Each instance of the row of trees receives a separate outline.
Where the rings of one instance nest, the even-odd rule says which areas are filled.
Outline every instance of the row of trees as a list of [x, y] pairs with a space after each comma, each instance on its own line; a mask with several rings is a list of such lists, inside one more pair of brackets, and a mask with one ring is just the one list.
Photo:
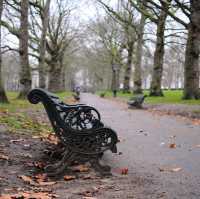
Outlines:
[[[39, 87], [43, 88], [47, 88], [52, 91], [61, 91], [65, 89], [65, 69], [67, 60], [65, 59], [70, 57], [72, 53], [76, 51], [75, 45], [78, 29], [72, 28], [71, 21], [71, 13], [74, 8], [71, 2], [59, 0], [54, 1], [48, 0], [0, 0], [0, 22], [1, 20], [0, 28], [6, 30], [13, 37], [9, 36], [16, 42], [11, 43], [11, 42], [2, 43], [2, 38], [0, 37], [1, 48], [0, 55], [0, 102], [8, 102], [6, 95], [2, 78], [2, 55], [11, 51], [17, 52], [20, 60], [20, 71], [19, 75], [20, 83], [20, 91], [19, 98], [25, 98], [30, 89], [31, 89], [32, 79], [31, 75], [32, 71], [38, 71], [39, 75]], [[12, 44], [17, 42], [17, 45]]]
[[[10, 51], [14, 52], [18, 65], [15, 69], [19, 68], [20, 98], [24, 98], [31, 87], [32, 74], [38, 73], [39, 83], [39, 87], [48, 89], [53, 92], [65, 90], [66, 84], [74, 86], [75, 82], [75, 76], [77, 76], [78, 84], [93, 89], [107, 89], [118, 90], [121, 86], [124, 92], [142, 93], [144, 88], [150, 88], [150, 95], [155, 96], [163, 96], [162, 87], [184, 87], [184, 99], [200, 99], [199, 83], [200, 23], [200, 2], [197, 0], [160, 0], [156, 1], [150, 0], [118, 0], [114, 1], [102, 0], [92, 1], [97, 10], [97, 17], [93, 16], [89, 22], [83, 24], [77, 28], [76, 23], [72, 16], [73, 11], [77, 9], [70, 0], [0, 0], [0, 26], [4, 34], [0, 36], [1, 51], [0, 52], [0, 102], [6, 102], [7, 100], [2, 78], [7, 74], [14, 68], [8, 65], [2, 71], [2, 54], [4, 62], [9, 63], [9, 60], [5, 61], [6, 55], [11, 60]], [[4, 42], [7, 35], [14, 42]], [[9, 79], [15, 79], [16, 76], [9, 75]], [[103, 7], [105, 13], [101, 12]], [[132, 78], [133, 80], [133, 91], [132, 88]]]
[[[134, 73], [133, 77], [134, 85], [133, 93], [142, 93], [142, 77], [145, 72], [142, 67], [145, 63], [145, 56], [147, 56], [148, 52], [153, 53], [153, 60], [151, 72], [152, 76], [151, 80], [150, 91], [150, 96], [163, 96], [162, 88], [164, 77], [163, 79], [164, 72], [163, 71], [164, 63], [170, 63], [171, 67], [178, 68], [180, 61], [184, 66], [184, 99], [200, 99], [199, 82], [199, 76], [200, 78], [199, 67], [200, 39], [200, 25], [199, 21], [200, 17], [200, 1], [196, 0], [185, 1], [175, 0], [161, 0], [157, 1], [147, 0], [119, 0], [116, 6], [111, 5], [107, 2], [102, 0], [97, 0], [98, 3], [103, 6], [107, 14], [101, 21], [98, 19], [89, 26], [95, 36], [97, 42], [93, 44], [97, 52], [104, 48], [104, 54], [107, 50], [107, 56], [109, 56], [110, 68], [112, 76], [112, 88], [115, 89], [119, 87], [119, 75], [120, 71], [123, 71], [123, 88], [124, 92], [130, 92], [130, 83], [132, 66], [134, 65]], [[176, 55], [174, 63], [169, 60], [163, 60], [166, 55], [170, 60], [175, 53]], [[185, 55], [182, 60], [183, 49], [185, 49]], [[181, 68], [178, 72], [177, 77], [182, 72]], [[153, 40], [154, 47], [152, 52], [152, 43], [150, 43]], [[164, 71], [170, 73], [170, 68]], [[154, 32], [150, 30], [157, 30]], [[98, 55], [102, 56], [99, 52]]]

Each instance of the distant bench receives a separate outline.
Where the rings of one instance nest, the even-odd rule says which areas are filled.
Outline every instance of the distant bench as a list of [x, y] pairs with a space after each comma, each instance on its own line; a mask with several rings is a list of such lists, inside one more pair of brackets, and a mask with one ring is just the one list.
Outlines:
[[128, 102], [129, 108], [133, 108], [142, 109], [142, 105], [144, 101], [147, 96], [148, 95], [139, 95], [132, 97]]
[[110, 150], [114, 153], [116, 153], [117, 149], [116, 145], [118, 141], [118, 138], [116, 132], [110, 128], [105, 126], [101, 120], [100, 113], [94, 108], [90, 106], [83, 104], [72, 105], [68, 105], [61, 101], [58, 97], [51, 93], [45, 90], [41, 89], [33, 89], [28, 95], [28, 99], [32, 104], [36, 104], [42, 102], [44, 106], [52, 126], [57, 136], [61, 142], [64, 146], [64, 151], [62, 155], [62, 159], [57, 163], [53, 165], [48, 165], [45, 169], [49, 176], [55, 176], [63, 172], [65, 168], [75, 161], [90, 162], [93, 167], [103, 175], [110, 175], [110, 167], [101, 165], [99, 161], [105, 151]]

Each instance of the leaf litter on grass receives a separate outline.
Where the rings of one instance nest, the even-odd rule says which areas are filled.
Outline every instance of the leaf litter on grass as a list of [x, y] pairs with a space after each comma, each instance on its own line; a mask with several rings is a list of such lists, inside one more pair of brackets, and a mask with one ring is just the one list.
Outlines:
[[60, 196], [53, 194], [48, 193], [50, 192], [20, 192], [16, 194], [2, 194], [0, 197], [0, 199], [48, 199], [57, 198]]

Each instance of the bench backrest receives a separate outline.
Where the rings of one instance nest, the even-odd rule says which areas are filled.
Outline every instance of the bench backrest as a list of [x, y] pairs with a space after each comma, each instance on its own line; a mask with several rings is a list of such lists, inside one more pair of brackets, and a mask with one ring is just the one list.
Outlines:
[[44, 105], [46, 111], [53, 128], [56, 133], [59, 137], [63, 137], [63, 134], [66, 134], [67, 131], [66, 130], [67, 127], [63, 120], [63, 116], [64, 117], [66, 113], [60, 109], [59, 105], [61, 105], [64, 103], [60, 101], [58, 97], [47, 91], [43, 89], [33, 89], [28, 95], [28, 99], [31, 103], [36, 104], [40, 102]]
[[[104, 125], [100, 121], [100, 115], [96, 109], [83, 104], [75, 105], [68, 105], [62, 102], [58, 97], [51, 93], [43, 89], [37, 88], [39, 89], [33, 89], [28, 95], [28, 99], [31, 103], [36, 104], [40, 102], [43, 103], [44, 106], [50, 121], [54, 130], [58, 136], [62, 139], [66, 139], [67, 135], [69, 136], [70, 133], [79, 133], [76, 131], [80, 131], [83, 133], [90, 130], [90, 128], [94, 128], [93, 129]], [[77, 123], [82, 123], [80, 118], [82, 113], [84, 114], [84, 111], [86, 111], [86, 115], [83, 115], [83, 117], [87, 115], [87, 109], [92, 111], [96, 113], [96, 117], [94, 117], [92, 113], [92, 124], [88, 129], [88, 125], [85, 129], [81, 128], [81, 124], [77, 126]], [[73, 129], [73, 123], [75, 123], [74, 127]], [[90, 112], [89, 110], [88, 113]]]

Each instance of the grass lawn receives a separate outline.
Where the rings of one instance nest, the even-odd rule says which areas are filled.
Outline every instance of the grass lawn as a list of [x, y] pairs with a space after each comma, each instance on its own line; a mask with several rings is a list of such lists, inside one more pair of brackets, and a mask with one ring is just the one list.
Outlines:
[[[181, 90], [164, 90], [164, 97], [147, 97], [145, 100], [146, 103], [155, 104], [159, 104], [163, 103], [168, 104], [181, 104], [196, 105], [200, 105], [200, 100], [182, 100], [182, 95], [183, 91]], [[134, 95], [132, 94], [123, 94], [125, 93], [121, 92], [122, 91], [118, 92], [117, 96], [126, 100], [128, 100]], [[112, 97], [112, 92], [110, 91], [105, 91], [105, 97]], [[145, 90], [144, 93], [148, 95], [149, 93], [149, 91]], [[102, 91], [96, 93], [99, 95], [104, 92]]]
[[[37, 112], [37, 110], [43, 109], [43, 108], [42, 104], [34, 105], [29, 103], [28, 100], [22, 100], [16, 99], [19, 93], [15, 92], [7, 92], [7, 96], [9, 100], [9, 104], [0, 103], [0, 124], [3, 124], [7, 126], [11, 132], [24, 132], [24, 130], [28, 132], [32, 132], [32, 134], [42, 134], [47, 133], [49, 132], [51, 128], [46, 124], [42, 122], [34, 120], [30, 115], [30, 112]], [[73, 94], [70, 92], [62, 92], [55, 95], [57, 95], [63, 100], [67, 97], [69, 97]]]
[[[8, 92], [6, 93], [10, 103], [8, 104], [0, 103], [0, 108], [2, 109], [6, 109], [10, 112], [16, 112], [16, 110], [20, 108], [22, 109], [30, 107], [36, 108], [39, 107], [31, 104], [30, 104], [28, 100], [21, 100], [17, 99], [18, 93], [16, 92]], [[72, 92], [68, 91], [67, 92], [63, 92], [57, 93], [55, 94], [60, 97], [61, 100], [63, 100], [67, 97], [70, 97], [72, 94]]]

